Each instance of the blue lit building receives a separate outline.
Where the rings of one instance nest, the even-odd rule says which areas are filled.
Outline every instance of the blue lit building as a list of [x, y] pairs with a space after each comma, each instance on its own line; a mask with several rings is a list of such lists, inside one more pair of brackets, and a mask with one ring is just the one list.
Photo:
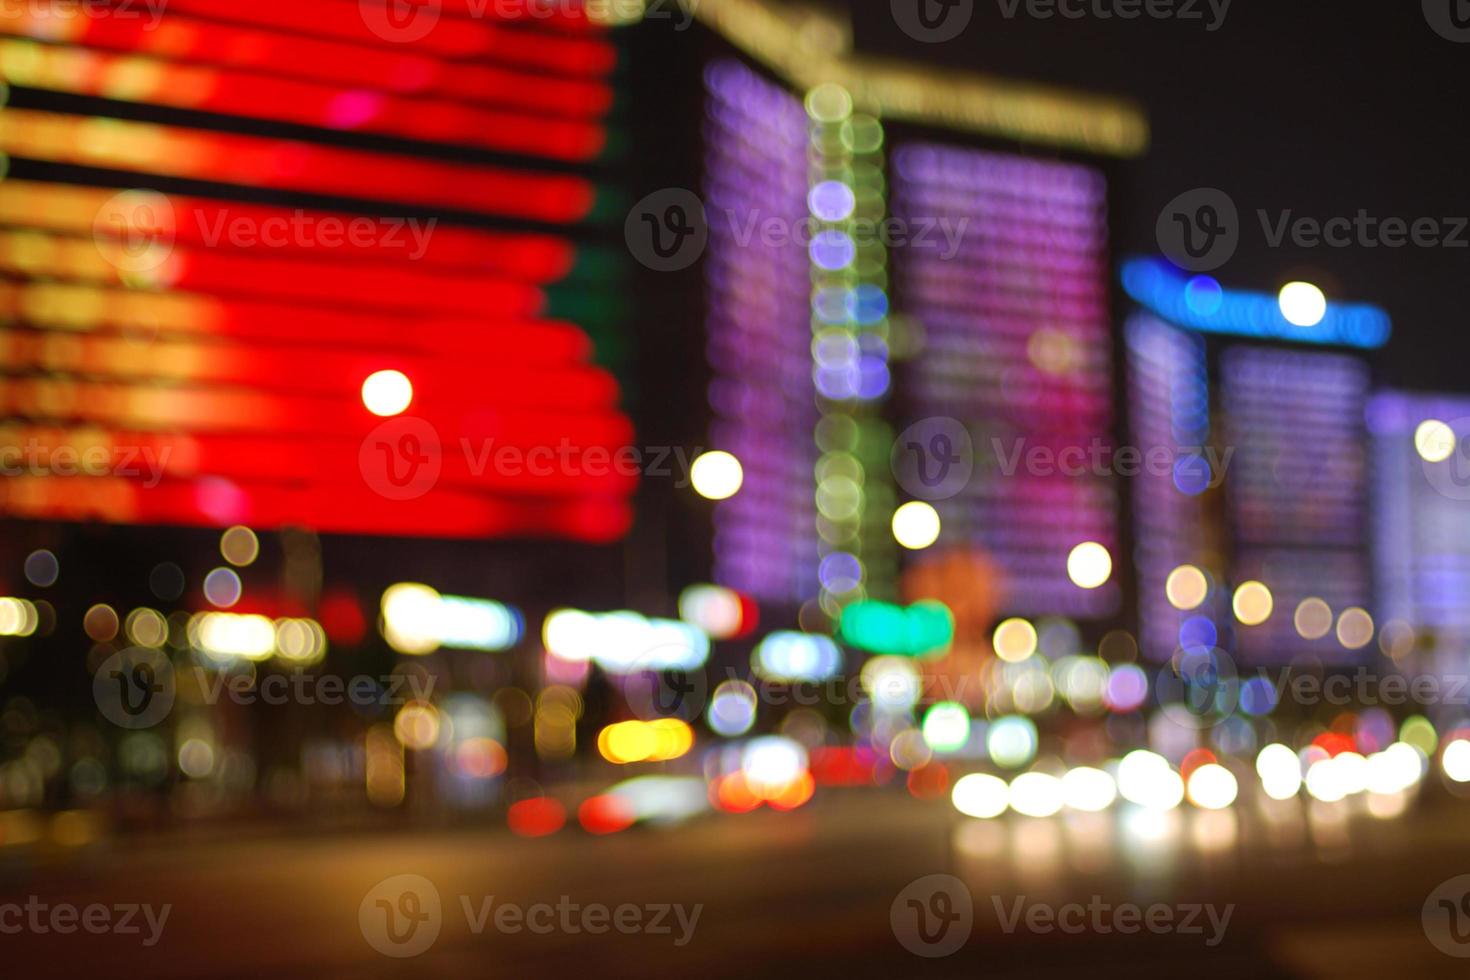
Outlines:
[[1174, 461], [1167, 469], [1145, 466], [1132, 485], [1134, 560], [1142, 649], [1154, 661], [1197, 646], [1227, 650], [1243, 666], [1270, 666], [1315, 659], [1327, 665], [1356, 662], [1372, 654], [1374, 602], [1371, 558], [1369, 447], [1365, 415], [1371, 392], [1371, 374], [1365, 352], [1388, 342], [1389, 316], [1370, 305], [1329, 303], [1319, 322], [1306, 326], [1287, 321], [1276, 296], [1228, 289], [1209, 276], [1184, 274], [1163, 259], [1139, 258], [1124, 263], [1121, 283], [1135, 306], [1124, 327], [1128, 414], [1134, 442], [1145, 453], [1163, 446]]

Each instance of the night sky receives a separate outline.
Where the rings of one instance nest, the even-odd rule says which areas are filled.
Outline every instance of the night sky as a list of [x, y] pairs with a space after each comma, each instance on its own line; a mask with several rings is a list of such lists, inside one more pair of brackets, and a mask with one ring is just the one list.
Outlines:
[[[1147, 155], [1114, 168], [1116, 253], [1157, 252], [1153, 227], [1162, 207], [1179, 193], [1200, 186], [1220, 187], [1235, 199], [1244, 225], [1239, 251], [1215, 276], [1226, 286], [1272, 291], [1293, 277], [1319, 282], [1331, 298], [1370, 301], [1389, 310], [1395, 336], [1375, 360], [1382, 384], [1424, 390], [1470, 390], [1470, 248], [1269, 246], [1255, 212], [1264, 208], [1275, 222], [1283, 210], [1321, 220], [1366, 211], [1377, 218], [1470, 217], [1470, 126], [1466, 123], [1470, 46], [1443, 39], [1429, 27], [1419, 2], [1353, 3], [1320, 0], [1235, 0], [1217, 31], [1207, 33], [1208, 5], [1199, 1], [1206, 20], [1034, 20], [1021, 11], [1007, 20], [1000, 0], [976, 0], [971, 24], [956, 40], [936, 45], [914, 41], [896, 28], [887, 0], [854, 1], [857, 47], [868, 53], [1130, 97], [1147, 109], [1153, 141]], [[1460, 238], [1470, 247], [1470, 228]]]

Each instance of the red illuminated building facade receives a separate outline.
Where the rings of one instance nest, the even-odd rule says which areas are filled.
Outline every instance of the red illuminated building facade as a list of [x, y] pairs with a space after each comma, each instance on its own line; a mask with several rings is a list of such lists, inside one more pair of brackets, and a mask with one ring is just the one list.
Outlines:
[[0, 190], [0, 302], [9, 325], [0, 334], [0, 412], [11, 471], [0, 492], [0, 510], [15, 517], [142, 524], [301, 526], [324, 531], [442, 537], [551, 537], [606, 543], [627, 532], [635, 475], [616, 470], [595, 479], [537, 459], [615, 450], [632, 439], [616, 378], [597, 362], [592, 336], [617, 329], [618, 263], [592, 240], [613, 205], [605, 164], [619, 150], [610, 77], [619, 54], [605, 27], [579, 15], [473, 18], [450, 2], [436, 17], [399, 21], [392, 7], [334, 1], [296, 7], [185, 0], [134, 18], [20, 4], [0, 14], [0, 66], [10, 97], [0, 116], [0, 147], [12, 160]]

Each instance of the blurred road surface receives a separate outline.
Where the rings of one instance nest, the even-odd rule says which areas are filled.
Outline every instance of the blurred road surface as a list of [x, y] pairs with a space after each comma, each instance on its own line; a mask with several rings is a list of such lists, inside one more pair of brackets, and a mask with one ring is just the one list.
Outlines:
[[[0, 850], [0, 928], [19, 920], [4, 904], [173, 906], [155, 946], [146, 947], [146, 921], [137, 935], [0, 931], [0, 971], [15, 977], [292, 978], [473, 977], [477, 978], [822, 977], [1310, 977], [1463, 977], [1470, 963], [1437, 951], [1426, 936], [1420, 912], [1436, 884], [1470, 870], [1470, 808], [1442, 800], [1391, 820], [1293, 804], [1271, 820], [1247, 806], [1235, 815], [1181, 811], [1164, 820], [1131, 819], [1115, 813], [1049, 819], [965, 820], [944, 801], [918, 802], [884, 792], [826, 792], [798, 812], [708, 816], [674, 829], [636, 829], [600, 839], [572, 829], [536, 841], [517, 839], [500, 828], [252, 837], [107, 843], [57, 856]], [[1191, 905], [1234, 906], [1220, 942], [1206, 945], [1213, 931], [1202, 914], [1203, 934], [1038, 930], [1005, 927], [1017, 909], [1071, 903], [1107, 906], [1168, 904], [1180, 922]], [[901, 946], [890, 914], [901, 891], [916, 879], [940, 872], [962, 878], [973, 900], [973, 927], [950, 956], [921, 958]], [[428, 912], [418, 900], [367, 900], [378, 883], [397, 875], [421, 875], [439, 896], [438, 935], [417, 957], [387, 957], [370, 946], [363, 925], [407, 935]], [[701, 909], [690, 933], [668, 912], [669, 932], [587, 932], [577, 909], [634, 904], [647, 922], [656, 906], [677, 904]], [[506, 904], [575, 906], [542, 935], [520, 923], [497, 929], [493, 910]], [[959, 925], [929, 921], [926, 935]], [[926, 901], [936, 916], [954, 907]], [[899, 903], [897, 919], [918, 914]]]

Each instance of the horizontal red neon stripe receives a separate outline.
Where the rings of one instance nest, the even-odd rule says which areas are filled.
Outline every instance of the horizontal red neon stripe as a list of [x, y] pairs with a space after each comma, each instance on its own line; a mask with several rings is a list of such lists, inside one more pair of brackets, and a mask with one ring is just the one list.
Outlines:
[[230, 250], [237, 247], [266, 249], [283, 254], [315, 255], [328, 258], [411, 259], [417, 265], [495, 274], [539, 284], [557, 280], [569, 273], [577, 254], [571, 241], [556, 236], [483, 232], [428, 219], [402, 220], [376, 216], [243, 203], [182, 195], [131, 194], [120, 198], [117, 189], [16, 180], [0, 181], [0, 224], [85, 234], [118, 234], [139, 220], [137, 210], [166, 200], [167, 206], [152, 218], [167, 237], [177, 243]]
[[[61, 475], [125, 475], [151, 483], [159, 478], [195, 479], [213, 476], [270, 483], [306, 483], [356, 486], [365, 483], [361, 460], [363, 442], [332, 438], [280, 439], [271, 437], [192, 435], [12, 424], [0, 426], [0, 468], [40, 472], [49, 468]], [[568, 497], [628, 495], [636, 488], [638, 461], [630, 446], [574, 443], [570, 439], [555, 444], [527, 445], [523, 442], [441, 443], [439, 484], [518, 498], [525, 496]]]
[[532, 285], [465, 274], [419, 272], [412, 263], [304, 262], [257, 252], [225, 252], [177, 247], [166, 249], [156, 267], [148, 254], [140, 269], [133, 266], [123, 244], [119, 244], [113, 261], [107, 260], [110, 249], [91, 239], [49, 235], [37, 232], [0, 231], [0, 268], [16, 274], [33, 274], [105, 284], [134, 283], [199, 293], [261, 295], [272, 298], [437, 314], [473, 314], [487, 310], [502, 320], [536, 316], [544, 307], [544, 293]]
[[[19, 377], [0, 383], [0, 414], [25, 418], [90, 422], [109, 426], [184, 430], [189, 432], [311, 434], [362, 437], [379, 421], [354, 399], [271, 394], [258, 391], [146, 386], [65, 379]], [[422, 414], [439, 429], [442, 439], [495, 437], [524, 440], [528, 444], [557, 444], [563, 437], [592, 444], [626, 442], [632, 435], [625, 417], [611, 412], [577, 412], [564, 409], [558, 392], [551, 391], [529, 405], [486, 403], [473, 407], [456, 405], [454, 414], [435, 415], [428, 395], [410, 414]]]
[[180, 293], [160, 294], [59, 283], [11, 283], [0, 280], [0, 312], [34, 325], [119, 333], [134, 342], [145, 342], [160, 336], [190, 335], [340, 346], [346, 349], [434, 353], [452, 352], [462, 357], [494, 356], [508, 363], [539, 364], [588, 360], [593, 352], [590, 340], [574, 325], [558, 321], [496, 321], [489, 318], [415, 317], [412, 329], [405, 329], [403, 318], [351, 313], [244, 299], [224, 299]]
[[588, 120], [606, 114], [612, 103], [612, 88], [595, 79], [547, 76], [480, 64], [450, 63], [418, 53], [403, 45], [394, 51], [224, 25], [164, 14], [158, 28], [150, 31], [143, 20], [88, 17], [68, 18], [23, 4], [0, 5], [0, 33], [51, 41], [69, 41], [100, 49], [159, 57], [180, 62], [252, 69], [288, 78], [308, 79], [374, 91], [437, 95], [483, 105], [506, 106]]
[[616, 408], [619, 386], [607, 371], [586, 365], [532, 367], [522, 363], [464, 359], [447, 351], [435, 358], [315, 348], [163, 341], [144, 343], [122, 338], [76, 337], [63, 340], [54, 333], [0, 329], [0, 373], [15, 374], [38, 372], [78, 374], [97, 379], [177, 383], [203, 386], [242, 385], [257, 391], [344, 397], [348, 401], [360, 400], [362, 382], [377, 370], [400, 370], [413, 382], [415, 405], [430, 413], [452, 406], [494, 405], [557, 407], [571, 412]]
[[[602, 22], [589, 14], [586, 3], [566, 0], [549, 3], [544, 0], [419, 0], [420, 4], [437, 2], [444, 15], [462, 18], [576, 32], [599, 31], [604, 29]], [[629, 0], [617, 0], [611, 3], [600, 0], [593, 0], [594, 4], [598, 3], [612, 15], [635, 5]], [[360, 0], [339, 0], [356, 4]], [[373, 0], [380, 4], [387, 0]]]
[[551, 71], [574, 72], [580, 70], [607, 72], [615, 65], [616, 51], [607, 41], [504, 27], [481, 19], [436, 15], [433, 3], [396, 2], [379, 7], [368, 0], [343, 0], [305, 5], [281, 0], [242, 4], [234, 0], [168, 0], [169, 10], [223, 21], [338, 40], [369, 46], [398, 46], [408, 44], [423, 52], [454, 58], [484, 57]]
[[594, 203], [595, 191], [591, 182], [577, 177], [534, 174], [426, 160], [408, 156], [346, 149], [287, 140], [204, 132], [183, 128], [28, 110], [0, 110], [0, 149], [17, 157], [229, 183], [459, 209], [566, 224], [586, 217]]
[[83, 49], [46, 46], [25, 41], [4, 41], [0, 43], [0, 74], [13, 85], [340, 130], [369, 132], [421, 140], [464, 145], [566, 161], [586, 161], [598, 156], [606, 142], [605, 131], [598, 123], [490, 110], [436, 100], [387, 95], [238, 71], [175, 65], [155, 60], [96, 53]]
[[109, 477], [16, 476], [0, 481], [0, 511], [24, 518], [156, 525], [173, 524], [212, 527], [243, 523], [259, 530], [305, 525], [325, 532], [452, 537], [564, 537], [595, 543], [613, 542], [625, 534], [632, 523], [632, 507], [619, 498], [590, 498], [569, 502], [510, 501], [437, 488], [419, 499], [391, 501], [364, 487], [350, 493], [342, 488], [283, 488], [213, 479], [187, 483], [167, 481], [150, 489], [130, 479]]

